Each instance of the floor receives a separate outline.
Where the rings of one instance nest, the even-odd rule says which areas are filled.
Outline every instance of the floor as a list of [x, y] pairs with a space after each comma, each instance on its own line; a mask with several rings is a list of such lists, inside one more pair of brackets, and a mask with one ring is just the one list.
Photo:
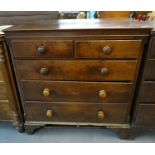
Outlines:
[[96, 128], [92, 128], [84, 127], [85, 128], [79, 127], [80, 128], [74, 127], [49, 127], [43, 128], [39, 130], [34, 134], [33, 135], [29, 135], [26, 133], [18, 133], [15, 128], [9, 124], [5, 123], [0, 123], [0, 143], [49, 143], [98, 143], [124, 143], [122, 142], [131, 143], [146, 143], [150, 142], [154, 143], [155, 141], [155, 131], [146, 131], [144, 132], [134, 140], [120, 140], [116, 133], [111, 130], [107, 129]]

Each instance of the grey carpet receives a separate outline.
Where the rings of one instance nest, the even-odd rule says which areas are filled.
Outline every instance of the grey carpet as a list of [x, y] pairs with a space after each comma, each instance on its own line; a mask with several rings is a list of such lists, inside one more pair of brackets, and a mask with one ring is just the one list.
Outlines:
[[154, 143], [155, 141], [155, 131], [146, 131], [144, 132], [134, 140], [120, 140], [116, 133], [111, 130], [107, 129], [97, 128], [93, 128], [83, 127], [85, 128], [79, 127], [49, 127], [43, 128], [39, 130], [32, 135], [28, 135], [27, 133], [18, 133], [15, 128], [11, 125], [7, 123], [0, 123], [0, 143], [48, 143], [46, 142], [53, 143], [102, 143], [117, 143], [117, 142], [121, 143], [125, 142], [130, 143], [138, 143], [136, 142], [142, 143], [146, 143], [150, 142]]

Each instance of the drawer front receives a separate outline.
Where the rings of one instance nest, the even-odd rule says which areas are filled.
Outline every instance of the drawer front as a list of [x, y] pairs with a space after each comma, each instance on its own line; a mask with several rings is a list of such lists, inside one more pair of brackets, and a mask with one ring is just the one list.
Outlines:
[[7, 100], [7, 91], [6, 86], [4, 82], [0, 82], [0, 100]]
[[119, 103], [130, 102], [132, 97], [133, 84], [129, 83], [121, 83], [93, 82], [60, 82], [40, 81], [23, 81], [22, 83], [22, 87], [24, 96], [24, 100], [29, 101], [46, 101], [57, 102], [78, 101], [99, 102]]
[[89, 40], [87, 41], [77, 41], [75, 42], [76, 56], [78, 58], [138, 58], [140, 52], [141, 46], [141, 40]]
[[142, 104], [138, 106], [138, 108], [136, 120], [136, 125], [148, 127], [155, 127], [155, 105], [151, 104]]
[[10, 110], [9, 103], [8, 101], [1, 101], [0, 99], [0, 120], [12, 120], [13, 119], [12, 116], [12, 111]]
[[48, 40], [43, 41], [41, 40], [22, 40], [23, 41], [16, 40], [18, 41], [14, 40], [16, 41], [12, 41], [12, 46], [13, 52], [15, 57], [29, 57], [52, 58], [65, 58], [72, 57], [73, 55], [73, 41], [71, 40], [60, 41]]
[[65, 103], [59, 103], [31, 102], [26, 102], [25, 105], [26, 116], [26, 121], [37, 121], [56, 122], [68, 122], [81, 123], [79, 122], [88, 123], [119, 123], [119, 124], [123, 123], [127, 123], [127, 108], [128, 108], [127, 104], [107, 104], [99, 103], [101, 104], [91, 103]]
[[142, 84], [139, 97], [139, 102], [155, 102], [155, 82], [147, 81], [146, 81]]
[[[85, 61], [64, 60], [35, 60], [37, 61], [31, 60], [16, 60], [16, 67], [19, 74], [20, 79], [29, 79], [34, 80], [38, 79], [55, 80], [63, 80], [61, 81], [68, 80], [72, 80], [91, 81], [130, 81], [134, 80], [135, 76], [137, 61], [132, 60], [128, 61]], [[42, 69], [46, 69], [46, 71], [42, 73]]]
[[155, 80], [155, 70], [154, 72], [155, 66], [155, 60], [147, 60], [147, 61], [144, 72], [144, 79], [147, 80]]
[[151, 42], [151, 44], [149, 56], [150, 58], [154, 58], [155, 60], [155, 37], [152, 37]]

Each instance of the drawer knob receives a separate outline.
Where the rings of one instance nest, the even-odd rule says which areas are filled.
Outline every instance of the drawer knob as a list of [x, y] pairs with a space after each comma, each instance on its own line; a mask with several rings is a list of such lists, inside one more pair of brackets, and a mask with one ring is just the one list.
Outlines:
[[99, 95], [101, 98], [105, 98], [107, 95], [105, 90], [101, 90], [99, 91]]
[[106, 54], [110, 54], [112, 52], [112, 48], [109, 46], [104, 46], [102, 50], [103, 53]]
[[40, 70], [40, 74], [45, 75], [47, 75], [49, 71], [47, 68], [41, 68]]
[[43, 95], [46, 97], [50, 95], [50, 89], [46, 88], [43, 90]]
[[47, 110], [46, 115], [48, 118], [52, 118], [53, 116], [53, 110]]
[[101, 75], [107, 75], [108, 73], [108, 69], [106, 68], [102, 68], [101, 71]]
[[42, 45], [43, 46], [39, 46], [37, 49], [37, 50], [39, 54], [43, 54], [46, 53], [46, 47]]
[[103, 119], [105, 116], [104, 111], [99, 111], [98, 110], [97, 115], [99, 119]]

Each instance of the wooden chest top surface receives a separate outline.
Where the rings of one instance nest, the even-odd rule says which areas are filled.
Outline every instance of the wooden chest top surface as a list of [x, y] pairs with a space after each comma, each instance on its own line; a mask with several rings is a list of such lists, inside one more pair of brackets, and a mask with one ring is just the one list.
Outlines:
[[35, 31], [40, 30], [68, 30], [72, 29], [76, 30], [85, 29], [152, 29], [152, 23], [148, 22], [134, 22], [126, 19], [122, 20], [115, 20], [107, 19], [109, 20], [96, 19], [90, 20], [92, 19], [79, 19], [81, 20], [75, 19], [68, 19], [66, 20], [55, 20], [47, 22], [48, 21], [44, 22], [43, 21], [34, 23], [32, 25], [31, 23], [27, 24], [20, 25], [14, 26], [10, 28], [5, 30], [6, 32], [11, 31], [27, 31], [31, 30]]

